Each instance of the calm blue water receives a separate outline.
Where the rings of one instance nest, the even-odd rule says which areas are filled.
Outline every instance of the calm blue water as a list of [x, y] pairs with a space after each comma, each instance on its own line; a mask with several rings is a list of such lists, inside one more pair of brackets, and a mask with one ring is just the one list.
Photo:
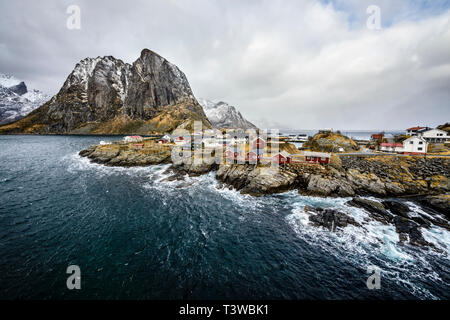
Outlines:
[[[334, 233], [309, 226], [302, 208], [305, 204], [339, 208], [362, 222], [367, 216], [362, 210], [345, 206], [346, 199], [325, 199], [299, 196], [294, 192], [258, 198], [252, 198], [227, 189], [219, 189], [213, 174], [178, 182], [163, 182], [165, 166], [129, 169], [111, 168], [93, 164], [77, 156], [78, 151], [102, 140], [113, 140], [106, 137], [0, 136], [0, 299], [49, 299], [118, 299], [225, 299], [229, 298], [276, 299], [449, 299], [450, 263], [448, 256], [397, 245], [397, 235], [392, 227], [366, 221], [364, 230], [352, 227], [342, 232]], [[82, 290], [70, 292], [66, 287], [66, 267], [73, 264], [81, 267]], [[366, 288], [367, 265], [376, 265], [382, 269], [381, 289], [373, 291]], [[448, 252], [450, 234], [439, 228], [432, 228], [425, 237]]]

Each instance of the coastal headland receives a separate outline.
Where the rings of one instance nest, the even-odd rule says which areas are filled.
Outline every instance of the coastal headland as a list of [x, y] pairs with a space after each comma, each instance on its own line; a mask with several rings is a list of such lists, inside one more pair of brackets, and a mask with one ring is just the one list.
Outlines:
[[221, 163], [204, 161], [172, 162], [171, 152], [175, 145], [159, 144], [153, 139], [147, 139], [139, 144], [133, 143], [126, 143], [122, 141], [106, 145], [96, 145], [80, 152], [80, 156], [89, 158], [93, 162], [110, 166], [121, 166], [125, 167], [153, 165], [158, 164], [172, 164], [168, 170], [174, 173], [173, 179], [182, 179], [186, 175], [194, 176], [216, 171], [216, 177], [219, 181], [244, 193], [256, 196], [292, 190], [298, 190], [299, 194], [328, 197], [344, 197], [365, 196], [388, 197], [414, 196], [427, 197], [442, 196], [449, 192], [450, 186], [449, 176], [450, 159], [446, 157], [433, 156], [404, 156], [382, 155], [364, 156], [331, 154], [331, 159], [328, 165], [305, 163], [287, 163], [274, 168], [266, 163], [257, 163], [253, 164], [245, 163], [236, 164], [225, 161], [225, 154]]
[[[155, 138], [146, 138], [138, 142], [117, 141], [112, 143], [95, 145], [81, 151], [78, 155], [89, 158], [92, 162], [108, 166], [132, 167], [165, 164], [170, 165], [166, 172], [171, 175], [165, 180], [184, 180], [191, 176], [197, 176], [214, 172], [220, 188], [226, 187], [238, 190], [242, 193], [257, 196], [295, 190], [302, 195], [309, 196], [350, 198], [346, 203], [351, 207], [361, 208], [368, 212], [370, 220], [394, 227], [399, 236], [399, 242], [431, 249], [442, 253], [442, 251], [424, 238], [422, 228], [427, 229], [437, 226], [450, 230], [450, 210], [449, 179], [450, 159], [445, 157], [402, 156], [384, 155], [361, 156], [332, 154], [328, 164], [312, 163], [287, 163], [274, 167], [263, 161], [255, 163], [226, 163], [226, 152], [215, 155], [214, 159], [221, 158], [220, 164], [215, 161], [195, 161], [194, 155], [190, 161], [176, 161], [172, 155], [177, 149], [176, 144], [159, 144]], [[305, 206], [304, 211], [312, 225], [334, 231], [351, 226], [366, 228], [356, 221], [348, 213], [326, 208]], [[423, 214], [414, 213], [410, 206], [405, 204], [405, 200], [414, 202], [421, 207]], [[282, 149], [289, 149], [293, 146], [286, 143]], [[377, 199], [368, 198], [369, 195]]]

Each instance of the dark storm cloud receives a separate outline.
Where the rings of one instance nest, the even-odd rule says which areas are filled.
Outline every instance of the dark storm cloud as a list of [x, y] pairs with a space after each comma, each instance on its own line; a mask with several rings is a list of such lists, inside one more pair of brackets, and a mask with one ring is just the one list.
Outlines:
[[[433, 6], [430, 2], [410, 1], [291, 1], [287, 0], [243, 1], [186, 0], [174, 1], [28, 1], [20, 0], [0, 2], [0, 72], [12, 74], [26, 81], [31, 86], [55, 94], [77, 62], [86, 57], [112, 55], [127, 62], [133, 62], [143, 48], [150, 48], [177, 65], [185, 72], [196, 95], [207, 98], [224, 100], [237, 106], [248, 119], [261, 126], [274, 126], [288, 128], [310, 128], [327, 127], [351, 129], [374, 128], [398, 128], [418, 124], [433, 126], [450, 120], [448, 101], [450, 96], [450, 13], [440, 0]], [[372, 31], [366, 28], [367, 8], [371, 3], [381, 7], [382, 30]], [[66, 29], [67, 7], [74, 4], [81, 8], [81, 30]]]

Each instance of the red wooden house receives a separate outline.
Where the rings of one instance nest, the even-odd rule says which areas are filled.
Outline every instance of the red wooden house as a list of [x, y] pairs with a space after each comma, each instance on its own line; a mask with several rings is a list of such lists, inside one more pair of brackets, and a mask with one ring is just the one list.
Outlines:
[[313, 163], [328, 164], [330, 160], [330, 154], [325, 153], [313, 152], [305, 152], [305, 162], [309, 163]]
[[256, 137], [252, 142], [252, 146], [253, 150], [260, 149], [264, 149], [266, 144], [266, 142], [260, 137]]
[[384, 137], [384, 133], [380, 133], [378, 134], [372, 134], [371, 137], [372, 140], [382, 140]]
[[285, 151], [283, 151], [277, 154], [272, 157], [272, 161], [275, 163], [282, 164], [291, 163], [292, 161], [292, 156], [288, 153]]
[[240, 156], [241, 152], [237, 149], [229, 149], [225, 152], [226, 158], [231, 159], [236, 159]]
[[256, 161], [260, 160], [260, 158], [258, 154], [252, 151], [251, 152], [247, 152], [246, 155], [245, 160], [248, 161], [256, 162]]

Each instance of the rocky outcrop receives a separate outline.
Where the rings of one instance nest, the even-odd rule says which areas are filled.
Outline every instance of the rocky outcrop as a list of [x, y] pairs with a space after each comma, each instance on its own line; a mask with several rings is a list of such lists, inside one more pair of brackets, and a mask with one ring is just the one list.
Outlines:
[[420, 225], [414, 221], [400, 216], [396, 216], [393, 220], [397, 233], [399, 233], [399, 240], [401, 243], [409, 241], [410, 244], [418, 246], [430, 246], [431, 244], [425, 240], [420, 230], [419, 229]]
[[316, 134], [313, 138], [303, 144], [303, 149], [308, 149], [313, 151], [324, 152], [334, 152], [347, 151], [345, 152], [357, 151], [359, 148], [356, 142], [350, 138], [338, 133], [330, 132], [320, 133]]
[[332, 231], [336, 231], [337, 228], [344, 228], [349, 225], [360, 226], [353, 218], [346, 214], [333, 209], [314, 208], [305, 206], [304, 210], [309, 216], [309, 221], [315, 226], [319, 226], [324, 227]]
[[[369, 218], [364, 218], [362, 222], [358, 223], [350, 214], [333, 209], [324, 209], [319, 207], [315, 208], [307, 206], [304, 207], [304, 211], [308, 216], [309, 224], [315, 227], [322, 227], [333, 232], [338, 232], [342, 229], [352, 225], [367, 231], [366, 224], [372, 219], [393, 226], [398, 234], [398, 242], [401, 244], [408, 244], [432, 249], [440, 253], [444, 253], [443, 249], [437, 248], [433, 243], [427, 242], [423, 235], [421, 228], [429, 228], [433, 225], [427, 220], [430, 220], [430, 215], [423, 215], [416, 212], [415, 215], [409, 214], [410, 210], [407, 204], [394, 200], [388, 200], [381, 202], [359, 198], [354, 198], [346, 204], [362, 208], [369, 214]], [[450, 227], [447, 220], [445, 228]]]
[[[424, 164], [421, 160], [410, 157], [381, 157], [351, 158], [346, 157], [342, 159], [342, 168], [339, 170], [331, 166], [307, 165], [296, 164], [283, 166], [278, 169], [257, 165], [221, 165], [217, 175], [218, 179], [244, 192], [252, 193], [252, 188], [258, 194], [263, 193], [267, 185], [270, 185], [268, 193], [292, 189], [296, 189], [301, 193], [306, 195], [344, 197], [352, 197], [356, 195], [370, 195], [380, 197], [426, 194], [441, 194], [449, 191], [448, 170], [450, 159], [442, 158], [436, 158]], [[440, 211], [448, 209], [448, 202], [444, 196], [439, 198], [431, 198], [434, 204], [429, 203]], [[432, 175], [428, 177], [422, 176], [424, 171]], [[401, 208], [395, 208], [392, 210], [401, 210]]]
[[218, 180], [234, 187], [244, 193], [259, 196], [265, 194], [275, 193], [285, 191], [291, 189], [295, 184], [297, 176], [296, 174], [282, 169], [267, 167], [248, 165], [236, 165], [222, 164], [219, 168], [216, 176]]
[[214, 163], [198, 163], [192, 162], [188, 164], [184, 163], [174, 164], [167, 170], [175, 175], [171, 177], [171, 180], [176, 179], [182, 178], [186, 175], [193, 176], [199, 176], [218, 169], [218, 165]]
[[387, 224], [391, 222], [394, 216], [388, 212], [382, 203], [375, 201], [370, 200], [357, 197], [347, 202], [348, 206], [349, 205], [364, 209], [376, 220], [385, 224]]
[[433, 209], [441, 213], [447, 217], [447, 219], [450, 219], [450, 194], [443, 194], [441, 195], [431, 196], [427, 196], [420, 199], [420, 203]]
[[442, 130], [443, 130], [447, 132], [450, 132], [450, 124], [448, 121], [447, 123], [440, 125], [435, 128]]
[[307, 180], [306, 192], [313, 195], [317, 195], [326, 196], [333, 195], [342, 197], [346, 197], [355, 195], [355, 192], [351, 184], [346, 181], [342, 179], [330, 179], [329, 177], [316, 174], [312, 174], [306, 177], [306, 182]]
[[366, 157], [344, 156], [341, 159], [343, 171], [347, 182], [351, 184], [352, 188], [356, 194], [361, 194], [381, 196], [392, 196], [422, 194], [432, 193], [433, 194], [441, 194], [450, 191], [450, 182], [448, 178], [450, 175], [450, 159], [444, 158], [431, 158], [427, 159], [415, 157], [400, 157], [382, 156]]
[[[430, 247], [435, 250], [442, 253], [442, 250], [438, 249], [431, 243], [425, 240], [422, 233], [421, 228], [431, 228], [430, 219], [429, 215], [416, 215], [409, 217], [408, 213], [410, 212], [409, 208], [406, 204], [396, 201], [388, 200], [381, 202], [359, 198], [354, 198], [346, 204], [352, 206], [356, 206], [365, 210], [372, 219], [379, 221], [385, 224], [393, 225], [399, 236], [398, 241], [402, 244], [408, 244], [416, 246], [426, 247]], [[364, 229], [364, 226], [357, 222], [348, 214], [333, 209], [313, 208], [305, 205], [304, 210], [308, 215], [311, 226], [323, 227], [331, 231], [337, 231], [350, 225], [353, 225]], [[444, 225], [439, 225], [448, 228], [449, 224], [447, 220]], [[385, 208], [384, 203], [390, 208]], [[435, 219], [431, 219], [435, 225]], [[433, 218], [439, 219], [437, 216]], [[369, 220], [365, 219], [365, 223]]]
[[83, 157], [87, 157], [91, 162], [111, 166], [133, 167], [138, 166], [145, 166], [164, 163], [170, 163], [170, 154], [171, 156], [170, 148], [158, 145], [153, 142], [145, 142], [141, 148], [141, 146], [137, 147], [132, 143], [118, 143], [107, 145], [103, 145], [93, 146], [87, 149], [80, 151], [79, 155]]
[[383, 204], [385, 208], [390, 210], [394, 215], [400, 216], [408, 219], [411, 218], [409, 214], [410, 210], [408, 206], [403, 203], [397, 201], [389, 200], [384, 200], [386, 201], [382, 201], [382, 206]]
[[392, 200], [386, 200], [381, 202], [359, 198], [354, 198], [346, 203], [351, 206], [354, 206], [365, 209], [373, 219], [383, 223], [384, 224], [392, 224], [394, 225], [399, 236], [399, 242], [403, 243], [407, 242], [413, 245], [420, 246], [434, 246], [425, 240], [420, 229], [421, 228], [428, 228], [434, 225], [450, 230], [450, 226], [449, 222], [442, 218], [436, 212], [430, 212], [430, 214], [420, 214], [416, 212], [413, 216], [410, 209], [406, 204]]
[[23, 81], [18, 84], [8, 88], [10, 89], [10, 90], [20, 96], [26, 94], [28, 91], [26, 86], [24, 82]]
[[209, 100], [200, 98], [198, 100], [210, 122], [214, 128], [221, 129], [257, 129], [257, 127], [253, 124], [244, 118], [240, 112], [234, 107], [225, 102], [220, 102], [216, 103]]
[[56, 96], [27, 117], [11, 125], [0, 127], [0, 133], [34, 133], [47, 134], [51, 133], [64, 134], [70, 133], [81, 134], [139, 134], [171, 131], [183, 123], [190, 120], [197, 120], [202, 121], [205, 127], [210, 127], [209, 121], [195, 98], [185, 75], [175, 66], [162, 57], [145, 48], [138, 59], [131, 65], [111, 56], [84, 59], [77, 64]]

